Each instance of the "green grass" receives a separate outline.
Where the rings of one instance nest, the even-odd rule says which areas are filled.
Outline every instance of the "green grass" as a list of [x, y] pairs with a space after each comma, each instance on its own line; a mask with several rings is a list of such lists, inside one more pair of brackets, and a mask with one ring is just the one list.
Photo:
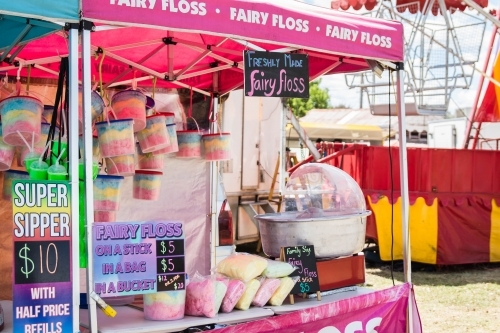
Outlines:
[[[412, 280], [414, 284], [417, 303], [422, 322], [424, 333], [438, 333], [445, 332], [460, 333], [464, 332], [485, 333], [500, 333], [500, 265], [471, 265], [446, 268], [442, 268], [432, 272], [424, 271], [412, 272]], [[387, 288], [392, 286], [391, 274], [389, 265], [375, 268], [367, 268], [366, 284], [377, 289]], [[395, 283], [401, 283], [404, 275], [400, 272], [394, 272]]]

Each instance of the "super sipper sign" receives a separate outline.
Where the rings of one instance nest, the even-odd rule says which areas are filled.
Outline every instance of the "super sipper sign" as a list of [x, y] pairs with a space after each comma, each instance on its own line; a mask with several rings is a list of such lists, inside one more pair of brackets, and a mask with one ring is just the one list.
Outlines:
[[52, 237], [70, 237], [70, 221], [69, 214], [65, 212], [45, 212], [37, 211], [36, 208], [69, 208], [67, 184], [24, 183], [17, 183], [13, 185], [13, 203], [16, 208], [25, 208], [27, 211], [14, 213], [14, 235], [16, 238], [27, 237], [45, 237], [46, 235]]
[[14, 251], [13, 288], [14, 332], [35, 332], [58, 333], [72, 331], [72, 325], [71, 242], [70, 188], [69, 182], [38, 181], [14, 181], [13, 186], [13, 228]]

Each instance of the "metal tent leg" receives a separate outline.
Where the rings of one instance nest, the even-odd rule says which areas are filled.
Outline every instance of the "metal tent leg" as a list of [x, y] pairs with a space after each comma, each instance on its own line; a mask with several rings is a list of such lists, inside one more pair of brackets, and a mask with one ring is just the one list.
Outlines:
[[94, 282], [93, 284], [92, 229], [94, 219], [93, 194], [93, 186], [92, 167], [93, 163], [92, 150], [92, 131], [91, 108], [91, 53], [90, 28], [87, 26], [90, 22], [83, 21], [82, 38], [82, 73], [83, 95], [83, 126], [84, 148], [85, 181], [86, 201], [85, 213], [87, 226], [86, 234], [87, 238], [87, 296], [89, 308], [89, 324], [90, 332], [98, 332], [97, 323], [97, 310], [95, 300], [89, 296], [93, 290]]
[[[397, 102], [398, 120], [399, 142], [400, 161], [401, 187], [402, 213], [403, 250], [404, 266], [404, 281], [411, 283], [411, 253], [410, 246], [409, 223], [409, 201], [408, 178], [407, 152], [406, 145], [406, 134], [404, 92], [404, 73], [403, 63], [399, 63], [397, 69]], [[408, 311], [407, 332], [413, 333], [412, 306], [412, 295], [410, 292], [409, 296]]]
[[79, 65], [78, 61], [79, 57], [78, 52], [78, 26], [69, 29], [69, 112], [69, 155], [71, 194], [72, 235], [71, 240], [72, 240], [71, 257], [73, 258], [72, 265], [72, 275], [73, 319], [73, 333], [79, 332], [79, 325], [80, 285], [80, 269], [79, 262], [75, 259], [79, 257], [79, 225], [78, 221], [79, 211], [79, 182], [78, 161], [79, 157], [78, 130], [78, 85]]
[[[216, 251], [218, 235], [218, 207], [217, 202], [219, 183], [219, 170], [217, 161], [212, 161], [214, 162], [210, 162], [210, 220], [211, 224], [210, 241], [210, 246], [211, 268], [215, 267], [216, 263]], [[214, 119], [216, 119], [216, 115], [218, 108], [219, 98], [214, 96], [214, 106], [213, 104]], [[212, 127], [212, 133], [214, 133], [218, 130], [217, 125], [213, 124]]]

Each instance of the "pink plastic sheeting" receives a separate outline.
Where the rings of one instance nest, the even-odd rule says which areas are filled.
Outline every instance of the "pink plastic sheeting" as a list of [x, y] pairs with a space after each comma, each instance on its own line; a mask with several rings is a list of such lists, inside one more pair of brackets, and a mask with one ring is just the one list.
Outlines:
[[[91, 34], [91, 44], [94, 52], [101, 48], [104, 52], [104, 60], [101, 67], [104, 84], [121, 82], [130, 86], [132, 78], [137, 77], [139, 87], [152, 85], [152, 77], [157, 77], [157, 87], [181, 88], [191, 87], [202, 90], [223, 93], [243, 87], [243, 71], [242, 66], [244, 46], [230, 39], [202, 34], [181, 32], [171, 33], [159, 29], [130, 27], [95, 32]], [[56, 79], [61, 56], [67, 55], [67, 41], [64, 34], [54, 34], [30, 43], [18, 54], [23, 66], [30, 64], [37, 64], [41, 66], [31, 68], [31, 77]], [[309, 71], [311, 80], [325, 73], [336, 73], [367, 70], [368, 66], [364, 60], [352, 58], [345, 58], [340, 61], [340, 57], [322, 54], [317, 52], [309, 52]], [[176, 44], [172, 46], [171, 56], [172, 72], [176, 80], [166, 80], [169, 68], [169, 60], [168, 47], [163, 40], [168, 34], [173, 35], [173, 40]], [[99, 76], [99, 68], [102, 56], [96, 58], [92, 56], [91, 76], [97, 80]], [[18, 68], [13, 65], [0, 64], [0, 73], [9, 68], [9, 76], [16, 77]], [[261, 47], [271, 51], [281, 48], [281, 46], [257, 43]], [[218, 48], [210, 53], [205, 51], [208, 46], [218, 45]], [[22, 67], [21, 75], [27, 76], [27, 67]], [[218, 82], [214, 85], [214, 74], [218, 70]], [[239, 63], [240, 68], [232, 66]], [[196, 65], [190, 65], [196, 60]], [[335, 64], [334, 70], [329, 70]]]
[[[169, 0], [112, 0], [106, 1], [88, 0], [83, 2], [84, 17], [92, 21], [125, 25], [129, 27], [113, 27], [100, 25], [91, 35], [92, 51], [104, 50], [104, 60], [102, 64], [102, 76], [104, 84], [119, 83], [127, 86], [135, 76], [139, 86], [151, 86], [153, 77], [158, 78], [158, 87], [189, 88], [222, 94], [243, 87], [243, 51], [254, 49], [289, 52], [297, 50], [309, 54], [310, 80], [325, 74], [353, 72], [370, 69], [363, 59], [368, 58], [395, 61], [403, 61], [403, 31], [401, 23], [371, 18], [313, 6], [293, 1], [285, 3], [271, 4], [255, 0], [232, 1], [226, 0], [211, 0], [204, 2]], [[57, 79], [60, 57], [67, 56], [67, 38], [64, 32], [60, 32], [29, 43], [19, 54], [17, 59], [21, 66], [21, 76], [27, 76], [27, 65], [32, 64], [30, 76], [34, 78], [50, 78]], [[98, 81], [102, 54], [99, 58], [92, 57], [92, 77]], [[17, 76], [18, 67], [4, 63], [0, 65], [0, 72], [8, 71], [9, 76]], [[135, 8], [126, 5], [135, 4]]]
[[[403, 29], [401, 23], [354, 15], [314, 6], [295, 1], [239, 0], [207, 0], [198, 2], [182, 0], [147, 0], [140, 2], [117, 0], [106, 1], [96, 0], [82, 0], [83, 17], [95, 22], [120, 23], [169, 28], [169, 29], [197, 31], [206, 34], [240, 38], [248, 40], [268, 42], [284, 46], [319, 50], [323, 52], [397, 61], [403, 60]], [[340, 37], [332, 37], [335, 27], [339, 29]], [[391, 42], [382, 42], [383, 37]], [[375, 34], [381, 40], [375, 41]]]
[[[285, 333], [305, 332], [309, 333], [362, 332], [397, 333], [406, 333], [406, 315], [409, 295], [412, 291], [409, 283], [372, 293], [307, 309], [244, 324], [232, 326], [214, 331], [218, 333], [249, 332], [272, 333], [276, 332]], [[412, 305], [413, 333], [421, 333], [422, 329], [415, 301]]]

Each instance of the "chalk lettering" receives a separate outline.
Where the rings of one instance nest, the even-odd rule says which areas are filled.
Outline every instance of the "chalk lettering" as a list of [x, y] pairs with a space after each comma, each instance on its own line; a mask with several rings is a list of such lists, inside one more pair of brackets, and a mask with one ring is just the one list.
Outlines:
[[299, 248], [297, 247], [293, 247], [295, 248], [287, 248], [286, 251], [287, 254], [297, 254], [298, 258], [299, 257], [301, 256], [301, 252]]
[[297, 273], [302, 275], [303, 269], [302, 261], [294, 258], [289, 258], [287, 262], [293, 266], [299, 267], [298, 268], [296, 272]]
[[290, 54], [286, 54], [285, 53], [284, 58], [285, 67], [303, 67], [303, 61], [302, 59], [298, 60], [292, 59]]

